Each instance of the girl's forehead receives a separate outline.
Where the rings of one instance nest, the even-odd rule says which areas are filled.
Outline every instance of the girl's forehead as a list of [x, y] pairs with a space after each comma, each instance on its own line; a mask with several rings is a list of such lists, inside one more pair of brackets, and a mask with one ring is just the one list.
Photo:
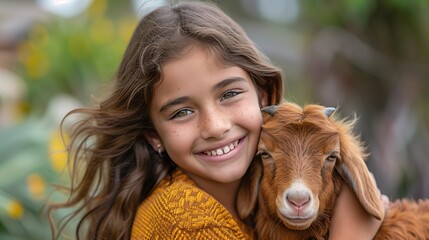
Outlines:
[[183, 84], [187, 82], [197, 83], [197, 81], [202, 81], [206, 78], [211, 78], [212, 80], [216, 80], [216, 78], [221, 78], [225, 75], [235, 74], [230, 70], [239, 68], [243, 73], [244, 70], [231, 64], [227, 63], [214, 51], [206, 47], [200, 46], [196, 46], [190, 47], [176, 58], [164, 64], [161, 71], [161, 78], [155, 86], [155, 89], [163, 85], [167, 82], [175, 84]]
[[206, 66], [221, 67], [233, 66], [233, 64], [226, 61], [222, 58], [222, 54], [219, 50], [214, 47], [200, 43], [194, 43], [196, 44], [191, 44], [183, 49], [183, 50], [174, 57], [168, 61], [164, 64], [162, 69], [164, 70], [164, 68], [172, 63], [184, 62], [191, 57], [196, 55], [208, 65]]

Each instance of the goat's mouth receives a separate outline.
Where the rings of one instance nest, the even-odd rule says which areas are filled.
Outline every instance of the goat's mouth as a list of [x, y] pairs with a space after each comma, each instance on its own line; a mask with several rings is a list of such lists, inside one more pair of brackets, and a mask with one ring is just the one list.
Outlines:
[[306, 229], [311, 226], [313, 222], [317, 217], [317, 212], [313, 211], [310, 207], [306, 209], [295, 210], [288, 211], [285, 209], [279, 209], [278, 213], [278, 217], [280, 218], [284, 225], [286, 225], [289, 229], [296, 230], [302, 230]]
[[293, 230], [301, 230], [305, 229], [309, 227], [313, 221], [313, 217], [285, 217], [284, 215], [283, 221], [287, 226], [289, 228]]

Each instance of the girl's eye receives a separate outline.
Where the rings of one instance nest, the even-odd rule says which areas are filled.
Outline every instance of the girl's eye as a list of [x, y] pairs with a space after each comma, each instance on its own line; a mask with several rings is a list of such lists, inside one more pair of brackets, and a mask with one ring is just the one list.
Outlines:
[[170, 119], [172, 119], [184, 117], [189, 115], [193, 113], [193, 111], [189, 109], [182, 109], [174, 113]]
[[230, 91], [226, 91], [221, 97], [221, 101], [226, 100], [224, 99], [228, 99], [240, 94], [240, 92], [232, 90], [228, 90]]

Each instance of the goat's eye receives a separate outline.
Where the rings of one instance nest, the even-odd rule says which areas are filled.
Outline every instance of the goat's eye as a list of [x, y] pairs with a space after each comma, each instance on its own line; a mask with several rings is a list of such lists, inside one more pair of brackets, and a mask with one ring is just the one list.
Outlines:
[[264, 160], [265, 159], [271, 158], [270, 152], [269, 154], [267, 151], [263, 150], [259, 150], [257, 154], [258, 155]]
[[330, 154], [327, 158], [328, 161], [335, 161], [338, 157], [338, 156], [337, 152], [334, 152]]

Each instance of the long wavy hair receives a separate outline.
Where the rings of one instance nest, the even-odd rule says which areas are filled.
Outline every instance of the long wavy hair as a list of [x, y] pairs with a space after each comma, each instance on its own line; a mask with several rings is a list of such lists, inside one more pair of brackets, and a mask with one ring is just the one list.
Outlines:
[[[177, 59], [190, 47], [197, 44], [215, 54], [218, 59], [224, 63], [242, 68], [249, 74], [257, 89], [266, 93], [270, 104], [278, 103], [282, 97], [283, 85], [281, 71], [270, 63], [268, 59], [259, 51], [240, 26], [217, 7], [209, 3], [183, 2], [173, 6], [163, 6], [153, 11], [141, 19], [133, 34], [116, 74], [114, 86], [109, 96], [96, 107], [76, 109], [66, 115], [61, 125], [64, 130], [64, 120], [71, 116], [79, 115], [80, 120], [75, 122], [70, 129], [70, 141], [68, 146], [71, 181], [68, 201], [50, 204], [48, 211], [51, 220], [53, 239], [59, 238], [64, 228], [73, 219], [78, 220], [75, 231], [76, 239], [129, 239], [134, 218], [139, 206], [151, 193], [161, 179], [169, 175], [176, 167], [168, 156], [160, 157], [145, 140], [144, 133], [155, 131], [149, 115], [149, 108], [154, 91], [154, 85], [162, 79], [162, 69], [167, 62]], [[72, 213], [57, 223], [53, 220], [53, 212], [66, 208], [74, 209]]]

